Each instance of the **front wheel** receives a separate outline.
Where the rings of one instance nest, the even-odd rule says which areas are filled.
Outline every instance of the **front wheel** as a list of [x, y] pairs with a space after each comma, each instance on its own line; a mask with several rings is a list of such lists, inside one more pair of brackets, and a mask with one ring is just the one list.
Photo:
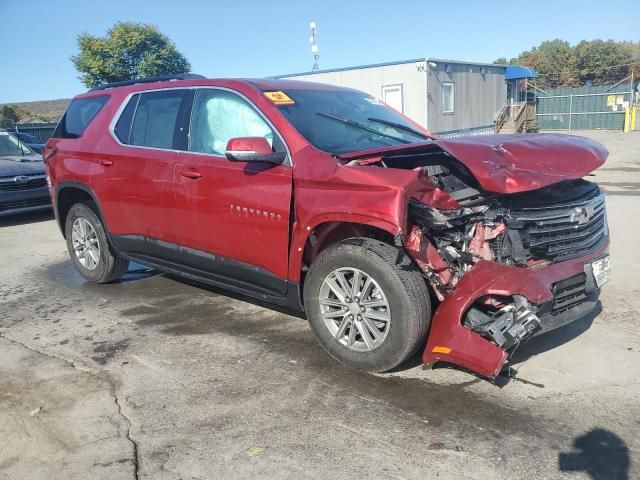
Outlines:
[[410, 357], [425, 341], [431, 315], [429, 292], [422, 274], [403, 250], [376, 240], [365, 238], [354, 238], [332, 245], [320, 253], [311, 266], [304, 285], [304, 301], [309, 321], [321, 344], [333, 357], [346, 364], [362, 370], [381, 372], [393, 369]]
[[99, 283], [107, 283], [119, 279], [127, 270], [129, 262], [115, 255], [111, 252], [105, 230], [101, 221], [92, 208], [85, 204], [79, 203], [71, 207], [66, 218], [65, 227], [65, 233], [69, 254], [75, 266], [81, 275], [90, 282]]

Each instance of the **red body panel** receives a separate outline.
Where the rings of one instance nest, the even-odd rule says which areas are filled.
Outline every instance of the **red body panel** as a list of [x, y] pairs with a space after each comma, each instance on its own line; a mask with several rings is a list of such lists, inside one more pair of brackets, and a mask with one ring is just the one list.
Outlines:
[[[314, 148], [261, 92], [265, 90], [282, 90], [300, 88], [331, 90], [339, 87], [282, 80], [209, 80], [203, 79], [136, 85], [88, 93], [78, 97], [108, 95], [112, 97], [79, 140], [50, 139], [47, 148], [58, 147], [59, 152], [47, 165], [54, 187], [67, 179], [90, 186], [97, 198], [110, 233], [144, 235], [248, 263], [293, 282], [300, 282], [304, 250], [311, 232], [326, 222], [347, 222], [363, 224], [386, 231], [394, 237], [407, 234], [407, 202], [412, 195], [437, 208], [458, 208], [457, 202], [443, 192], [426, 184], [416, 171], [365, 166], [367, 159], [378, 159], [385, 154], [444, 151], [465, 165], [485, 191], [514, 194], [585, 175], [604, 163], [607, 153], [602, 146], [585, 138], [553, 135], [506, 135], [445, 140], [392, 147], [341, 155], [342, 160], [365, 159], [360, 166], [346, 166], [330, 154]], [[281, 134], [292, 158], [292, 166], [259, 166], [215, 156], [122, 146], [106, 131], [111, 120], [130, 92], [199, 86], [220, 87], [238, 92], [259, 108]], [[427, 363], [442, 360], [455, 363], [489, 377], [496, 376], [505, 360], [506, 352], [461, 325], [461, 316], [473, 301], [484, 294], [524, 294], [532, 303], [551, 299], [551, 283], [582, 271], [584, 264], [602, 253], [602, 249], [590, 255], [541, 268], [520, 268], [481, 260], [466, 274], [436, 310], [423, 359]], [[451, 348], [450, 354], [432, 353], [435, 346]]]
[[[289, 217], [292, 184], [291, 168], [284, 166], [268, 166], [243, 162], [231, 162], [223, 157], [185, 153], [177, 153], [178, 161], [176, 168], [175, 197], [176, 219], [174, 229], [181, 237], [180, 245], [212, 253], [260, 267], [282, 278], [288, 277]], [[183, 176], [184, 171], [198, 172], [202, 177], [192, 178]]]
[[[110, 233], [122, 235], [139, 235], [175, 243], [179, 240], [179, 233], [175, 228], [174, 173], [176, 154], [170, 151], [154, 151], [144, 148], [132, 148], [112, 147], [122, 151], [111, 153], [111, 148], [104, 148], [105, 153], [101, 155], [111, 165], [103, 165], [97, 160], [90, 186], [101, 201], [102, 213], [106, 220]], [[101, 146], [113, 142], [112, 138], [105, 138]]]

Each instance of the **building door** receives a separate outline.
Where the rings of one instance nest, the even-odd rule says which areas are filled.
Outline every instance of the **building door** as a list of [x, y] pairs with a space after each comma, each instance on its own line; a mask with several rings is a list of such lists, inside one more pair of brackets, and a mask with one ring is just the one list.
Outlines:
[[382, 86], [382, 98], [383, 102], [401, 113], [404, 113], [403, 98], [403, 84], [396, 84], [394, 85], [390, 85]]

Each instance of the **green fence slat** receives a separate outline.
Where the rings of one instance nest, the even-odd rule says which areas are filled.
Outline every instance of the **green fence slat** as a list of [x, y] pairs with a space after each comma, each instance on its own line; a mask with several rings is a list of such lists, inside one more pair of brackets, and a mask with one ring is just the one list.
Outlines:
[[[630, 84], [621, 84], [614, 87], [608, 86], [566, 88], [546, 89], [547, 96], [539, 92], [536, 93], [536, 108], [538, 125], [543, 129], [555, 129], [559, 130], [568, 129], [571, 122], [571, 129], [622, 129], [624, 124], [624, 111], [621, 105], [617, 104], [617, 95], [623, 95], [625, 101], [631, 101]], [[617, 111], [607, 104], [608, 95], [614, 95], [616, 99]], [[569, 112], [572, 112], [570, 120]]]

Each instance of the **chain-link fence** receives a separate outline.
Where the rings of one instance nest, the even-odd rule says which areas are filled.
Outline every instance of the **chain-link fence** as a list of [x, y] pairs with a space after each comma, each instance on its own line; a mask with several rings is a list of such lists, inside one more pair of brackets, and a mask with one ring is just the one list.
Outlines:
[[11, 131], [16, 131], [30, 134], [43, 143], [47, 141], [53, 133], [53, 132], [58, 122], [16, 124], [12, 122], [0, 122], [0, 128]]
[[605, 129], [622, 130], [624, 125], [625, 111], [632, 104], [632, 94], [629, 83], [616, 85], [572, 88], [540, 89], [534, 89], [536, 105], [536, 118], [539, 128], [545, 130], [557, 130]]

